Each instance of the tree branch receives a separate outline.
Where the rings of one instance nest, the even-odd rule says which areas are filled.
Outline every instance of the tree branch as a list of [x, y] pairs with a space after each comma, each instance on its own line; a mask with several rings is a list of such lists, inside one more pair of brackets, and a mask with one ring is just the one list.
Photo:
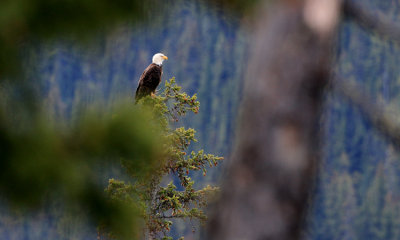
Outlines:
[[397, 148], [400, 149], [400, 122], [396, 120], [396, 116], [400, 116], [400, 114], [396, 114], [391, 110], [383, 103], [379, 101], [375, 101], [364, 91], [362, 86], [353, 81], [343, 79], [340, 77], [336, 76], [333, 81], [333, 90], [340, 94], [346, 98], [353, 104], [359, 108], [363, 116], [391, 143]]
[[185, 218], [189, 217], [189, 216], [178, 214], [179, 215], [169, 216], [159, 216], [156, 218], [161, 219], [174, 219], [181, 218]]
[[367, 30], [377, 34], [378, 35], [387, 37], [398, 44], [400, 44], [400, 24], [394, 22], [390, 19], [381, 13], [377, 13], [372, 11], [362, 4], [357, 2], [353, 0], [345, 0], [343, 6], [345, 16], [354, 20], [364, 28]]

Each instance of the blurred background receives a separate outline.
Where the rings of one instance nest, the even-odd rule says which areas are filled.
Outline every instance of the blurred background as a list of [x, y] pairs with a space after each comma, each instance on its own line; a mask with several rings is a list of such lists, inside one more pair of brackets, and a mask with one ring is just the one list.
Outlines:
[[[399, 217], [399, 194], [400, 174], [399, 155], [394, 146], [378, 133], [362, 116], [359, 109], [351, 105], [336, 94], [328, 93], [326, 97], [326, 106], [321, 124], [325, 133], [323, 139], [324, 143], [323, 158], [319, 174], [319, 181], [311, 215], [308, 235], [308, 239], [398, 239], [400, 226]], [[375, 101], [383, 102], [389, 106], [392, 111], [397, 112], [400, 106], [400, 102], [398, 88], [400, 72], [397, 66], [399, 46], [387, 39], [383, 39], [371, 34], [350, 21], [344, 21], [340, 26], [337, 45], [334, 71], [348, 79], [359, 82]], [[361, 1], [376, 14], [384, 14], [394, 22], [398, 22], [400, 1]]]
[[[248, 23], [246, 12], [238, 12], [223, 4], [211, 5], [203, 1], [190, 1], [178, 0], [157, 6], [156, 10], [142, 10], [143, 21], [127, 17], [115, 24], [103, 28], [93, 25], [97, 30], [73, 28], [65, 34], [32, 25], [35, 35], [25, 30], [30, 24], [17, 24], [34, 18], [23, 17], [35, 10], [20, 11], [19, 7], [29, 9], [28, 1], [15, 1], [22, 5], [15, 5], [9, 1], [0, 4], [7, 7], [0, 11], [1, 41], [7, 55], [0, 58], [4, 67], [1, 91], [6, 118], [10, 116], [10, 102], [20, 99], [27, 102], [18, 86], [29, 85], [29, 91], [39, 98], [37, 105], [44, 109], [41, 117], [46, 124], [62, 123], [67, 126], [79, 121], [81, 114], [95, 108], [112, 109], [121, 100], [132, 99], [140, 75], [150, 62], [154, 53], [161, 52], [168, 56], [169, 60], [165, 62], [163, 80], [175, 77], [178, 84], [189, 94], [197, 93], [200, 104], [199, 115], [190, 115], [183, 120], [182, 125], [196, 129], [199, 142], [193, 148], [224, 156], [227, 162], [204, 177], [192, 176], [199, 185], [216, 184], [224, 174], [224, 167], [228, 164], [235, 141], [235, 133], [252, 36]], [[307, 227], [303, 231], [304, 238], [312, 240], [349, 239], [400, 239], [400, 158], [394, 147], [381, 137], [361, 115], [359, 110], [334, 93], [327, 92], [321, 124], [323, 132], [323, 155], [313, 201], [310, 205]], [[390, 41], [371, 35], [352, 22], [342, 21], [339, 27], [333, 70], [345, 77], [360, 82], [374, 98], [381, 100], [398, 111], [400, 107], [400, 48]], [[71, 215], [64, 212], [62, 201], [46, 204], [38, 210], [26, 212], [13, 209], [5, 196], [0, 207], [0, 239], [15, 240], [44, 239], [95, 239], [97, 229], [87, 221], [87, 216], [75, 212]], [[400, 21], [400, 0], [363, 0], [369, 8], [385, 14], [394, 21]], [[172, 231], [177, 236], [183, 235], [188, 239], [202, 239], [202, 229], [198, 228], [196, 234], [192, 234], [192, 225], [181, 222]], [[111, 162], [107, 171], [102, 167], [95, 169], [103, 178], [100, 184], [105, 186], [109, 177], [119, 176], [120, 172]], [[14, 184], [3, 177], [2, 190]], [[30, 115], [21, 113], [11, 119], [20, 119]], [[12, 64], [15, 51], [19, 64]], [[21, 39], [13, 38], [23, 32]], [[33, 1], [39, 5], [45, 1]], [[24, 124], [30, 124], [25, 118]]]
[[[3, 84], [3, 94], [12, 100], [9, 88], [15, 92], [19, 85], [27, 86], [29, 92], [38, 97], [38, 108], [43, 109], [40, 114], [46, 125], [65, 129], [81, 121], [81, 116], [96, 109], [101, 109], [105, 112], [111, 111], [124, 101], [133, 102], [134, 96], [140, 75], [151, 62], [152, 57], [155, 53], [162, 52], [170, 59], [164, 63], [163, 81], [175, 77], [178, 84], [190, 95], [196, 93], [201, 104], [199, 114], [190, 114], [182, 120], [184, 126], [196, 129], [196, 136], [200, 144], [193, 144], [190, 150], [200, 150], [228, 157], [233, 146], [236, 118], [241, 97], [242, 78], [246, 67], [248, 34], [241, 26], [241, 19], [224, 7], [211, 5], [201, 1], [178, 1], [161, 2], [153, 7], [143, 6], [143, 11], [133, 9], [131, 14], [122, 12], [120, 22], [91, 29], [92, 25], [84, 17], [83, 23], [89, 29], [82, 29], [78, 26], [70, 26], [61, 21], [54, 23], [54, 29], [44, 29], [34, 34], [33, 39], [25, 40], [15, 47], [20, 59], [23, 76], [12, 73], [10, 79]], [[9, 211], [8, 205], [3, 204], [0, 219], [0, 239], [93, 239], [97, 236], [96, 229], [84, 214], [66, 209], [61, 201], [54, 203], [48, 200], [41, 209], [28, 214]], [[105, 188], [110, 177], [121, 178], [123, 171], [118, 168], [118, 162], [112, 162], [105, 165], [98, 164], [95, 170], [100, 185]], [[198, 186], [216, 184], [222, 171], [222, 167], [209, 172], [205, 178], [201, 172], [194, 177]], [[176, 237], [183, 235], [193, 236], [192, 231], [193, 226], [198, 227], [198, 222], [179, 223], [173, 231]], [[9, 63], [3, 66], [7, 75], [15, 66]], [[21, 5], [14, 8], [29, 7], [29, 3], [21, 0]], [[36, 1], [38, 5], [46, 5], [49, 1]], [[39, 16], [38, 22], [45, 22], [47, 17]], [[75, 1], [77, 5], [84, 4], [86, 1]], [[160, 83], [159, 90], [163, 91], [164, 83]], [[135, 125], [135, 119], [127, 119]], [[107, 21], [100, 17], [99, 22]], [[79, 11], [76, 15], [79, 21]], [[13, 55], [9, 55], [5, 61]], [[21, 98], [17, 92], [17, 98]]]

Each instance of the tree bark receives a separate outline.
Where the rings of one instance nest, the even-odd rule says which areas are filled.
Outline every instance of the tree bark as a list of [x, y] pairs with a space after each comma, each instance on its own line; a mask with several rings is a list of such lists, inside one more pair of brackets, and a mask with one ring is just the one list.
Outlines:
[[281, 1], [275, 6], [262, 8], [255, 31], [248, 71], [245, 79], [244, 98], [239, 126], [238, 140], [228, 173], [223, 183], [221, 197], [214, 210], [208, 225], [208, 239], [242, 239], [274, 239], [278, 240], [299, 239], [304, 220], [309, 194], [315, 180], [316, 168], [319, 158], [319, 123], [323, 92], [330, 74], [333, 44], [333, 38], [339, 13], [339, 1], [331, 0], [310, 0], [306, 1], [287, 0]]

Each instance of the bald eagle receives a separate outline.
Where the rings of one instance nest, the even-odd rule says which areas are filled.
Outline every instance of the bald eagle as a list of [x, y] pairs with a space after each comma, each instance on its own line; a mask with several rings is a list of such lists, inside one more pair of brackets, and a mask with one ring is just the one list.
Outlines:
[[155, 94], [156, 89], [159, 84], [160, 84], [162, 75], [162, 67], [163, 61], [168, 59], [168, 57], [161, 53], [158, 53], [154, 55], [152, 59], [152, 63], [145, 69], [141, 76], [139, 80], [138, 85], [135, 96], [135, 102], [137, 103], [139, 99], [140, 99], [146, 96]]

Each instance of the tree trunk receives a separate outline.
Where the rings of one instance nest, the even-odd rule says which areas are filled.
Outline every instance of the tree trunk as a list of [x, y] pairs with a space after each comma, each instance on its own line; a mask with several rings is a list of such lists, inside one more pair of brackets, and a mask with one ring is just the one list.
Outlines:
[[299, 239], [309, 196], [315, 177], [319, 154], [319, 122], [321, 110], [322, 94], [330, 74], [332, 45], [339, 12], [339, 1], [334, 0], [278, 1], [276, 6], [265, 7], [260, 12], [254, 38], [249, 66], [245, 81], [244, 98], [239, 126], [238, 141], [227, 176], [224, 181], [220, 200], [216, 205], [208, 227], [208, 239], [220, 240], [225, 239], [274, 239], [278, 240]]

